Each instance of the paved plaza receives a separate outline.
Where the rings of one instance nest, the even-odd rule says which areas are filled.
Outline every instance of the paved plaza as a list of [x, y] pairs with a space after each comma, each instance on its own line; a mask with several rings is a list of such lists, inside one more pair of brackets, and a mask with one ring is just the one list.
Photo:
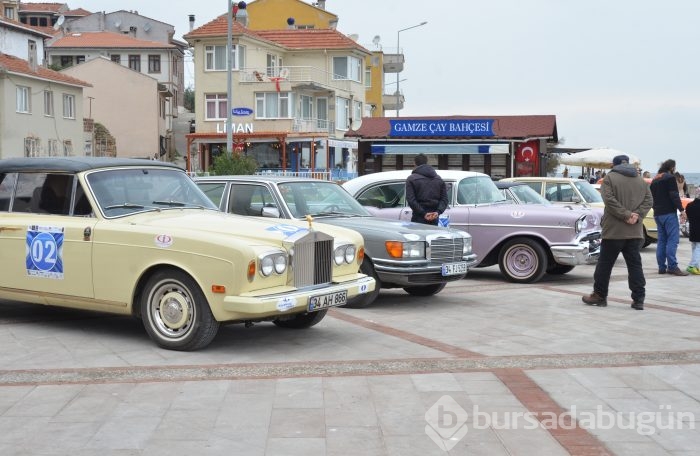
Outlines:
[[[496, 266], [471, 272], [465, 280], [451, 283], [439, 295], [428, 298], [412, 297], [400, 290], [385, 291], [374, 305], [365, 309], [333, 309], [319, 325], [308, 330], [284, 330], [269, 323], [225, 326], [210, 346], [198, 352], [184, 353], [159, 349], [149, 340], [139, 321], [123, 317], [0, 301], [0, 452], [3, 456], [48, 455], [93, 456], [262, 455], [402, 455], [697, 455], [700, 441], [700, 276], [677, 277], [657, 274], [653, 244], [642, 251], [648, 289], [645, 311], [631, 310], [625, 265], [620, 257], [613, 273], [607, 308], [584, 306], [580, 296], [592, 291], [593, 266], [582, 266], [563, 276], [546, 276], [540, 283], [528, 285], [505, 284]], [[686, 268], [691, 246], [684, 238], [678, 251], [682, 268]]]

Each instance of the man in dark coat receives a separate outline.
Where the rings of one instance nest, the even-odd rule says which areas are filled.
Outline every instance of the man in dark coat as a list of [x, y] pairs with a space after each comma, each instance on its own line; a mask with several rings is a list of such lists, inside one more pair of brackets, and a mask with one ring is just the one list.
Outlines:
[[629, 164], [629, 156], [619, 155], [613, 158], [613, 168], [606, 176], [601, 185], [601, 194], [605, 204], [602, 222], [602, 239], [599, 258], [595, 268], [593, 293], [582, 297], [584, 304], [604, 307], [607, 306], [607, 297], [612, 268], [621, 252], [628, 270], [628, 284], [631, 291], [633, 309], [642, 310], [645, 297], [645, 282], [640, 251], [644, 238], [642, 221], [652, 206], [652, 197], [648, 184], [639, 176], [635, 167]]
[[689, 274], [678, 267], [676, 254], [680, 238], [679, 231], [680, 227], [677, 212], [681, 212], [681, 222], [685, 223], [685, 215], [679, 194], [675, 174], [676, 162], [671, 159], [664, 161], [650, 185], [653, 198], [654, 219], [657, 225], [657, 243], [656, 256], [659, 274], [667, 273], [679, 276], [685, 276]]
[[406, 200], [412, 210], [412, 216], [411, 221], [425, 224], [438, 225], [439, 215], [447, 209], [448, 203], [447, 190], [446, 185], [442, 179], [436, 172], [434, 168], [427, 164], [427, 157], [423, 154], [418, 154], [414, 159], [415, 168], [406, 180]]
[[695, 199], [686, 205], [686, 214], [689, 225], [689, 241], [691, 242], [692, 254], [688, 268], [686, 270], [689, 274], [700, 275], [700, 187], [695, 188]]

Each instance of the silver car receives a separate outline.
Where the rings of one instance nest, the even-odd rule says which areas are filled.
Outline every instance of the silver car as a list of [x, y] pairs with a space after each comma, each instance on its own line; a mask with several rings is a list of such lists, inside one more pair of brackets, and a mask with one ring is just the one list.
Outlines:
[[197, 184], [222, 211], [250, 216], [308, 220], [312, 223], [330, 224], [349, 228], [361, 233], [365, 241], [365, 259], [359, 269], [377, 281], [375, 290], [350, 301], [346, 307], [365, 307], [375, 300], [381, 288], [402, 288], [411, 295], [420, 296], [434, 295], [442, 290], [447, 282], [463, 278], [471, 267], [477, 264], [477, 256], [472, 253], [472, 237], [465, 231], [401, 221], [389, 221], [374, 217], [340, 186], [334, 182], [302, 178], [266, 176], [216, 176], [194, 178]]
[[[487, 174], [468, 171], [436, 170], [448, 186], [449, 208], [444, 212], [449, 218], [450, 226], [470, 233], [473, 237], [474, 250], [480, 261], [478, 268], [498, 264], [502, 273], [509, 281], [523, 283], [537, 282], [545, 273], [562, 274], [569, 272], [577, 265], [596, 263], [599, 255], [601, 230], [598, 217], [594, 211], [533, 204], [513, 204], [508, 202]], [[372, 173], [350, 180], [342, 185], [361, 203], [369, 208], [374, 215], [391, 220], [410, 220], [412, 211], [405, 203], [405, 182], [411, 170]]]

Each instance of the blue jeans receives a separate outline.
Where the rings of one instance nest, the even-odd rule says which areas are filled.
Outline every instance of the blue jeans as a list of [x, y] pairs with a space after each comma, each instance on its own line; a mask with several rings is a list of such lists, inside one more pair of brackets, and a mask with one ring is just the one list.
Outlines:
[[658, 230], [658, 235], [656, 255], [658, 267], [660, 271], [664, 271], [668, 269], [674, 269], [678, 267], [676, 254], [679, 243], [679, 231], [680, 227], [678, 217], [676, 213], [671, 213], [658, 216], [654, 215]]
[[700, 268], [700, 242], [691, 242], [692, 256], [689, 265], [698, 268]]

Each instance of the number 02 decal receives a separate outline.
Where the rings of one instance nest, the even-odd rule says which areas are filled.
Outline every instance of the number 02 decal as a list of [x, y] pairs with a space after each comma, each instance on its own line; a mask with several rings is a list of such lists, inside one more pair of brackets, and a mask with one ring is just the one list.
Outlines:
[[63, 252], [64, 228], [58, 227], [30, 226], [27, 231], [26, 244], [26, 255], [25, 259], [27, 274], [30, 276], [59, 279], [63, 279], [64, 275], [63, 264]]

